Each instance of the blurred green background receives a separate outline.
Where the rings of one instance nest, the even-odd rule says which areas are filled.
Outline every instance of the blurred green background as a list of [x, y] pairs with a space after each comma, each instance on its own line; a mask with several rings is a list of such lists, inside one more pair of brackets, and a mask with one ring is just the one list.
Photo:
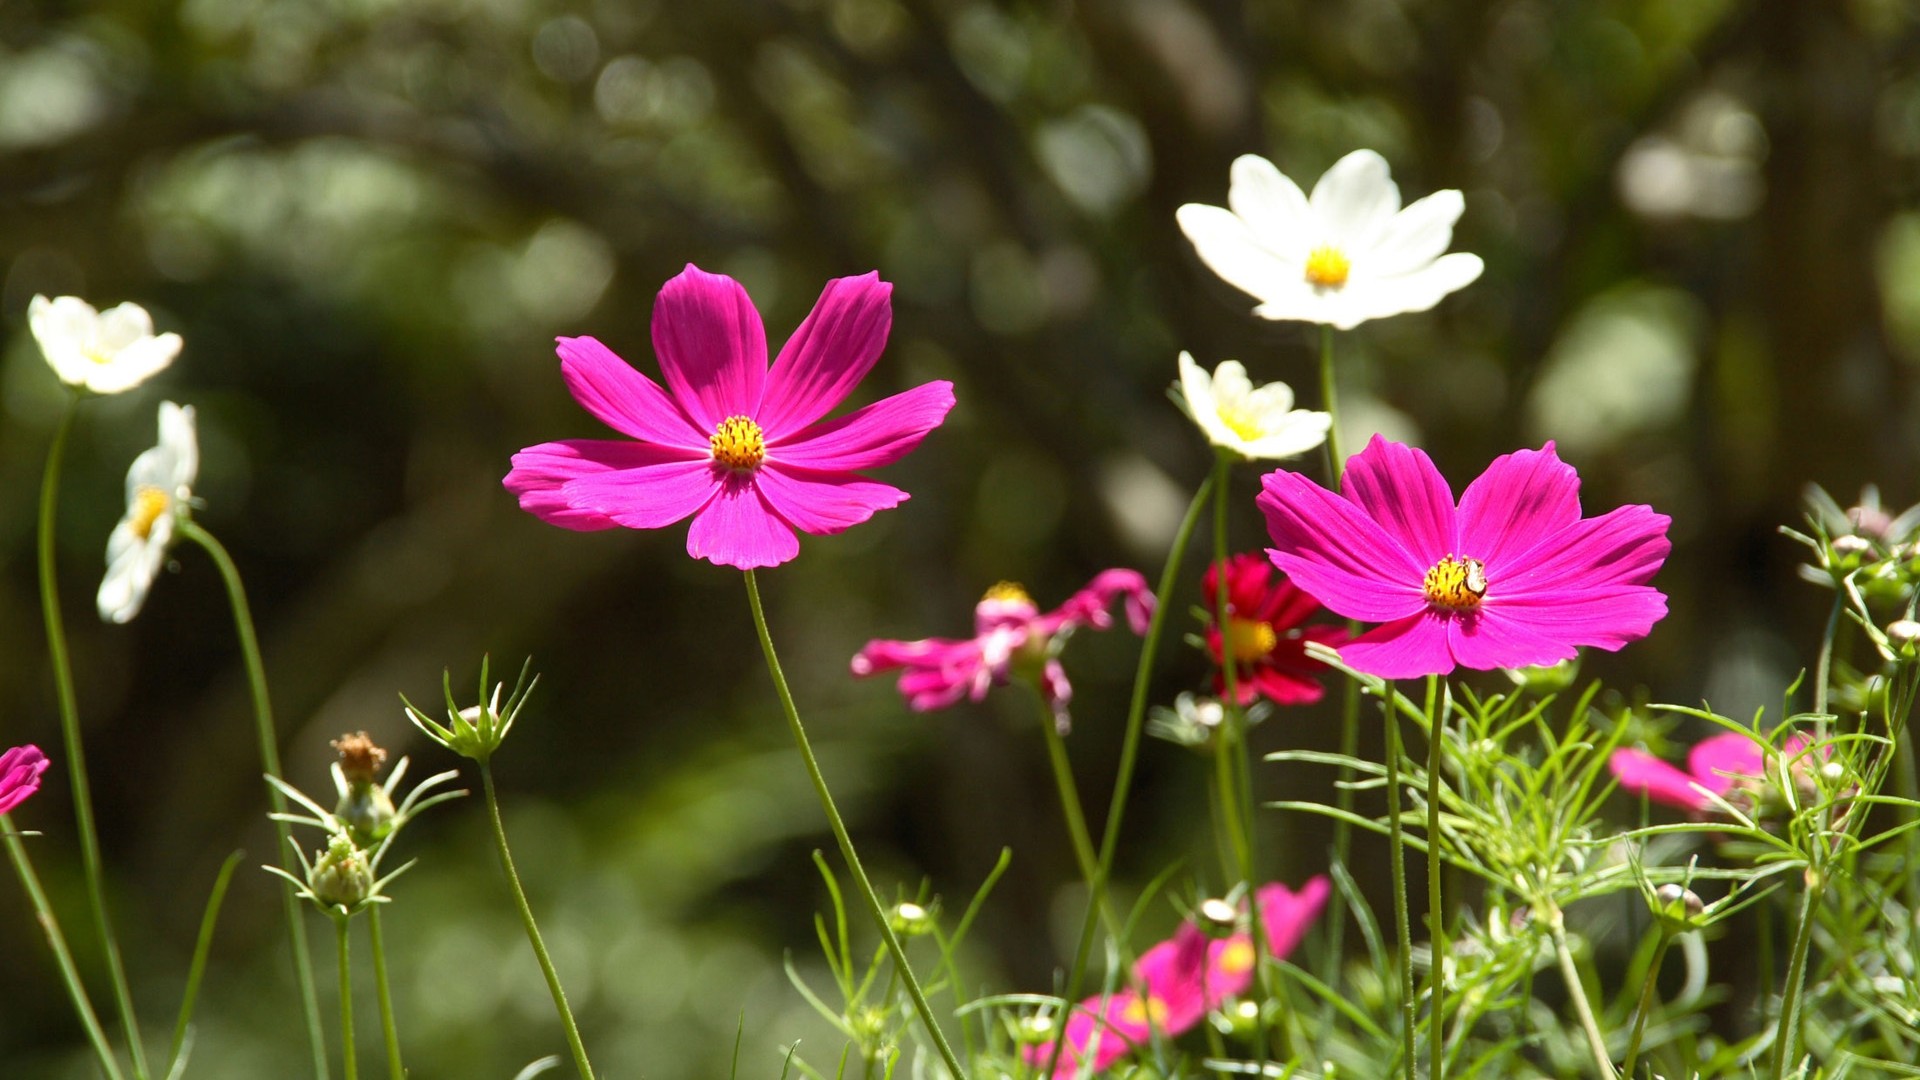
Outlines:
[[[742, 1076], [776, 1076], [784, 1045], [829, 1064], [841, 1045], [783, 980], [781, 952], [817, 972], [810, 917], [824, 898], [809, 852], [831, 842], [774, 706], [737, 574], [684, 557], [684, 530], [568, 534], [523, 515], [498, 485], [513, 450], [546, 439], [604, 434], [563, 389], [551, 337], [591, 333], [651, 373], [647, 319], [656, 288], [689, 260], [745, 282], [779, 346], [829, 277], [875, 270], [896, 284], [893, 342], [860, 399], [951, 378], [961, 402], [946, 425], [885, 477], [913, 501], [762, 576], [776, 635], [845, 806], [884, 889], [930, 884], [957, 906], [1009, 844], [1015, 861], [980, 923], [969, 974], [990, 989], [1046, 991], [1082, 911], [1039, 740], [1019, 696], [917, 717], [885, 683], [850, 680], [846, 660], [868, 638], [963, 633], [986, 586], [1017, 578], [1047, 607], [1109, 564], [1154, 573], [1209, 453], [1164, 396], [1182, 347], [1209, 366], [1232, 357], [1314, 399], [1310, 328], [1253, 320], [1250, 301], [1201, 268], [1172, 219], [1182, 202], [1224, 203], [1231, 158], [1263, 152], [1305, 185], [1350, 148], [1384, 152], [1409, 199], [1448, 186], [1467, 193], [1455, 246], [1486, 257], [1486, 277], [1431, 312], [1369, 325], [1339, 340], [1349, 447], [1372, 429], [1419, 441], [1460, 486], [1496, 454], [1553, 437], [1582, 473], [1589, 508], [1644, 501], [1673, 516], [1672, 616], [1626, 655], [1589, 657], [1587, 671], [1734, 714], [1772, 703], [1809, 656], [1828, 598], [1791, 576], [1797, 550], [1774, 534], [1815, 480], [1843, 498], [1876, 480], [1896, 507], [1915, 498], [1920, 342], [1920, 27], [1908, 3], [1152, 0], [1000, 4], [954, 0], [198, 0], [83, 4], [25, 0], [0, 6], [0, 320], [0, 743], [59, 744], [32, 571], [33, 499], [62, 395], [24, 328], [34, 293], [143, 302], [187, 343], [174, 368], [138, 392], [88, 404], [69, 456], [58, 549], [103, 839], [138, 999], [156, 1036], [170, 1025], [205, 891], [229, 851], [248, 850], [218, 935], [191, 1076], [294, 1078], [302, 1060], [273, 884], [244, 683], [217, 575], [188, 549], [130, 628], [101, 626], [90, 608], [127, 461], [154, 439], [154, 404], [170, 397], [200, 410], [202, 522], [234, 550], [257, 608], [292, 780], [324, 794], [329, 737], [364, 727], [427, 775], [454, 762], [403, 724], [395, 693], [432, 699], [444, 667], [467, 686], [483, 652], [545, 676], [497, 768], [522, 864], [600, 1068], [610, 1077], [721, 1076], [743, 1014]], [[422, 858], [388, 911], [401, 1030], [416, 1077], [503, 1077], [563, 1044], [470, 800], [434, 811], [398, 853]], [[90, 1076], [85, 1047], [12, 877], [0, 889], [0, 1074], [12, 1080]], [[1147, 747], [1121, 871], [1134, 884], [1185, 856], [1198, 889], [1214, 883], [1200, 761], [1158, 742]], [[1122, 631], [1075, 640], [1075, 761], [1088, 801], [1105, 806], [1135, 643]], [[93, 974], [60, 763], [17, 817]], [[1322, 827], [1268, 817], [1266, 868], [1294, 883], [1325, 866]], [[1262, 747], [1332, 744], [1330, 708], [1289, 710], [1259, 730]], [[1167, 649], [1157, 700], [1200, 681], [1202, 659]], [[1267, 791], [1322, 795], [1325, 776], [1267, 768]], [[1246, 469], [1234, 546], [1261, 540]]]

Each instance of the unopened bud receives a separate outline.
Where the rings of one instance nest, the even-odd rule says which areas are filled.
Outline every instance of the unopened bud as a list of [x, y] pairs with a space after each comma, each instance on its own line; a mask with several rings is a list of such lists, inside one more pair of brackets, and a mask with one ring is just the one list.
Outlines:
[[1872, 551], [1873, 545], [1869, 539], [1855, 535], [1849, 534], [1835, 537], [1831, 541], [1831, 549], [1837, 555], [1844, 557], [1853, 557], [1862, 556]]
[[1655, 891], [1654, 896], [1656, 902], [1654, 914], [1666, 927], [1669, 932], [1677, 932], [1696, 928], [1696, 921], [1704, 914], [1705, 906], [1701, 898], [1691, 890], [1673, 882], [1659, 886]]
[[1830, 762], [1822, 766], [1820, 771], [1822, 778], [1831, 784], [1836, 784], [1846, 778], [1846, 768], [1839, 762]]
[[1049, 1042], [1054, 1038], [1056, 1025], [1052, 1016], [1045, 1014], [1035, 1014], [1020, 1018], [1016, 1028], [1016, 1037], [1022, 1043], [1031, 1045]]
[[933, 929], [933, 917], [927, 908], [914, 902], [902, 902], [894, 907], [889, 916], [889, 923], [895, 934], [904, 937], [922, 936]]
[[338, 752], [342, 773], [349, 782], [355, 784], [372, 783], [387, 760], [387, 752], [376, 745], [365, 730], [343, 735], [329, 744]]
[[331, 840], [328, 849], [315, 860], [308, 883], [310, 891], [324, 905], [352, 908], [366, 900], [372, 891], [373, 876], [366, 857], [345, 834], [335, 834]]
[[1258, 1034], [1261, 1010], [1258, 1002], [1250, 999], [1242, 999], [1223, 1011], [1222, 1015], [1226, 1023], [1229, 1033], [1242, 1038], [1250, 1038]]
[[363, 846], [372, 846], [392, 831], [396, 811], [389, 794], [374, 780], [389, 755], [363, 731], [345, 735], [331, 743], [339, 755], [340, 798], [334, 813], [352, 832], [355, 840]]
[[1198, 907], [1196, 912], [1201, 929], [1211, 937], [1226, 937], [1232, 935], [1238, 927], [1239, 913], [1234, 905], [1225, 900], [1217, 898], [1211, 898], [1202, 902]]

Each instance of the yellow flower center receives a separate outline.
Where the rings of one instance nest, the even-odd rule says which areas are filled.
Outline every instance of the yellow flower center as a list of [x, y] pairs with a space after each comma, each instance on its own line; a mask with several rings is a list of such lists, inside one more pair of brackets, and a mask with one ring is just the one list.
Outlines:
[[983, 602], [1033, 604], [1031, 597], [1021, 584], [1008, 581], [1002, 581], [989, 588], [982, 598]]
[[753, 420], [743, 415], [734, 415], [723, 419], [710, 439], [711, 453], [715, 461], [733, 470], [750, 470], [759, 466], [765, 456], [764, 434], [760, 426]]
[[1238, 939], [1230, 942], [1220, 953], [1219, 964], [1225, 973], [1233, 975], [1244, 974], [1252, 969], [1255, 956], [1254, 948], [1251, 942], [1245, 939]]
[[1227, 407], [1221, 407], [1218, 412], [1221, 420], [1231, 431], [1241, 439], [1250, 441], [1260, 438], [1264, 433], [1261, 427], [1259, 418], [1242, 409]]
[[171, 499], [162, 489], [145, 485], [136, 492], [129, 523], [134, 534], [143, 541], [148, 539], [156, 522], [170, 507]]
[[1350, 270], [1350, 259], [1339, 249], [1332, 246], [1320, 246], [1311, 251], [1306, 262], [1305, 273], [1306, 280], [1313, 286], [1325, 288], [1339, 288], [1347, 282]]
[[97, 349], [87, 349], [82, 352], [85, 358], [97, 365], [104, 366], [111, 364], [115, 361], [115, 354]]
[[1135, 997], [1123, 1008], [1121, 1015], [1123, 1022], [1133, 1025], [1147, 1024], [1151, 1015], [1151, 1024], [1164, 1026], [1169, 1013], [1169, 1008], [1165, 1001], [1157, 997], [1149, 996], [1145, 998]]
[[1245, 662], [1263, 658], [1272, 652], [1278, 643], [1278, 634], [1270, 623], [1236, 617], [1228, 617], [1225, 635], [1226, 652], [1236, 661]]
[[1461, 612], [1475, 610], [1481, 603], [1488, 586], [1483, 564], [1475, 559], [1460, 560], [1451, 555], [1446, 555], [1425, 574], [1424, 591], [1426, 599], [1434, 605], [1446, 610]]

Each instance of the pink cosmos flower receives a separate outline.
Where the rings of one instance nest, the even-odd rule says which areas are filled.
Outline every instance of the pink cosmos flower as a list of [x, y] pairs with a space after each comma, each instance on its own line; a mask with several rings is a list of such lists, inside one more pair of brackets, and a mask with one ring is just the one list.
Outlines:
[[36, 746], [26, 745], [12, 748], [0, 754], [0, 814], [6, 814], [39, 789], [42, 775], [49, 766], [49, 759]]
[[1021, 585], [1005, 582], [993, 586], [976, 606], [976, 635], [969, 639], [871, 640], [851, 661], [852, 674], [862, 677], [902, 668], [898, 688], [914, 711], [929, 711], [952, 705], [963, 697], [980, 702], [991, 686], [1005, 685], [1022, 664], [1037, 667], [1032, 677], [1054, 712], [1061, 734], [1068, 732], [1071, 688], [1056, 654], [1070, 631], [1082, 626], [1105, 631], [1114, 624], [1109, 608], [1116, 597], [1121, 599], [1130, 626], [1136, 634], [1145, 634], [1155, 601], [1142, 575], [1127, 569], [1110, 569], [1101, 573], [1059, 608], [1043, 615]]
[[[1722, 732], [1697, 743], [1689, 752], [1686, 772], [1638, 748], [1615, 749], [1607, 762], [1623, 791], [1696, 814], [1707, 814], [1716, 808], [1716, 797], [1727, 801], [1737, 789], [1757, 790], [1769, 784], [1763, 747], [1750, 736], [1737, 732]], [[1779, 751], [1791, 762], [1809, 744], [1803, 736], [1792, 736]]]
[[[1213, 941], [1192, 922], [1184, 922], [1172, 938], [1150, 948], [1136, 963], [1134, 985], [1109, 995], [1097, 995], [1079, 1003], [1065, 1025], [1065, 1044], [1053, 1077], [1060, 1080], [1078, 1075], [1081, 1061], [1091, 1059], [1092, 1073], [1100, 1073], [1138, 1046], [1148, 1043], [1155, 1029], [1164, 1037], [1176, 1037], [1195, 1027], [1207, 1013], [1248, 988], [1254, 977], [1254, 943], [1248, 932]], [[1297, 893], [1276, 882], [1260, 888], [1257, 895], [1269, 952], [1278, 959], [1289, 955], [1321, 912], [1331, 888], [1325, 875], [1313, 878]], [[1027, 1062], [1042, 1067], [1053, 1056], [1052, 1042], [1025, 1048]]]
[[864, 478], [856, 471], [893, 463], [942, 422], [954, 402], [951, 382], [930, 382], [830, 420], [820, 419], [848, 394], [878, 359], [891, 329], [890, 286], [875, 273], [832, 280], [770, 368], [761, 318], [744, 289], [730, 277], [703, 272], [690, 264], [659, 293], [652, 317], [652, 335], [666, 390], [590, 337], [558, 338], [563, 376], [576, 400], [593, 415], [633, 441], [572, 439], [540, 444], [517, 453], [504, 483], [525, 509], [551, 524], [574, 530], [662, 528], [693, 516], [686, 547], [690, 556], [744, 569], [779, 565], [798, 554], [797, 530], [813, 534], [835, 534], [909, 498], [905, 491]]
[[[1235, 668], [1235, 694], [1243, 706], [1262, 696], [1280, 705], [1309, 704], [1320, 700], [1324, 692], [1318, 677], [1327, 671], [1323, 664], [1308, 657], [1304, 644], [1314, 640], [1337, 648], [1349, 639], [1344, 628], [1301, 625], [1322, 605], [1275, 570], [1271, 563], [1257, 552], [1233, 555], [1226, 561], [1228, 608], [1225, 634], [1217, 624], [1206, 627], [1206, 646], [1215, 663], [1224, 666], [1229, 653]], [[1202, 578], [1202, 603], [1212, 615], [1218, 596], [1220, 563], [1210, 566]], [[1215, 693], [1225, 696], [1226, 684], [1224, 669], [1215, 678]]]
[[1295, 583], [1340, 615], [1381, 624], [1339, 650], [1344, 661], [1357, 670], [1389, 679], [1451, 673], [1458, 665], [1480, 670], [1552, 664], [1574, 656], [1579, 645], [1615, 650], [1646, 635], [1666, 611], [1665, 595], [1648, 585], [1669, 552], [1666, 517], [1643, 505], [1624, 506], [1595, 518], [1581, 518], [1577, 473], [1557, 457], [1553, 444], [1496, 458], [1455, 503], [1450, 489], [1423, 451], [1376, 437], [1349, 462], [1340, 496], [1292, 472], [1267, 474], [1259, 500], [1274, 544], [1268, 555]]

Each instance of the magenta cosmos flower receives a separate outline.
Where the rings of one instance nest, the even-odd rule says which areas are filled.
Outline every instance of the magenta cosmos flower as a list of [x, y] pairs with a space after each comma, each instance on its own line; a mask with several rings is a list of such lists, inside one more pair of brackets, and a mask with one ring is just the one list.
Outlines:
[[[1768, 778], [1764, 747], [1752, 737], [1738, 732], [1724, 732], [1700, 741], [1690, 750], [1685, 772], [1638, 748], [1620, 748], [1613, 751], [1608, 763], [1622, 791], [1696, 814], [1712, 812], [1720, 801], [1732, 801], [1741, 790], [1750, 794], [1749, 806], [1764, 801], [1761, 797], [1773, 784]], [[1791, 762], [1796, 761], [1809, 743], [1803, 736], [1790, 737], [1780, 752]]]
[[[1075, 1008], [1065, 1027], [1065, 1044], [1053, 1076], [1058, 1080], [1078, 1075], [1082, 1060], [1091, 1060], [1091, 1071], [1099, 1074], [1136, 1047], [1148, 1043], [1156, 1029], [1163, 1037], [1174, 1038], [1195, 1027], [1207, 1013], [1247, 990], [1254, 978], [1255, 945], [1248, 931], [1213, 940], [1191, 921], [1183, 923], [1173, 937], [1150, 948], [1135, 964], [1133, 986], [1086, 999]], [[1270, 954], [1279, 959], [1289, 955], [1321, 912], [1331, 889], [1327, 877], [1318, 875], [1296, 892], [1277, 882], [1258, 889], [1261, 919]], [[1043, 1067], [1053, 1054], [1052, 1042], [1025, 1048], [1027, 1062]]]
[[[1231, 555], [1226, 564], [1228, 607], [1225, 633], [1216, 622], [1206, 628], [1207, 648], [1215, 663], [1224, 666], [1229, 655], [1234, 665], [1236, 695], [1243, 706], [1261, 696], [1280, 705], [1309, 704], [1320, 700], [1324, 691], [1318, 677], [1327, 671], [1324, 664], [1307, 656], [1305, 644], [1312, 640], [1337, 648], [1349, 639], [1345, 630], [1334, 626], [1303, 626], [1304, 621], [1321, 608], [1320, 602], [1277, 573], [1268, 559], [1257, 553]], [[1202, 601], [1211, 617], [1217, 605], [1220, 563], [1209, 567], [1202, 579]], [[1224, 669], [1215, 677], [1215, 693], [1227, 694]]]
[[42, 775], [49, 766], [49, 759], [34, 745], [26, 745], [12, 748], [0, 754], [0, 815], [9, 812], [39, 789]]
[[518, 452], [504, 483], [525, 509], [551, 524], [575, 530], [662, 528], [692, 516], [686, 547], [690, 556], [744, 569], [779, 565], [799, 552], [795, 529], [812, 534], [834, 534], [908, 499], [908, 493], [857, 474], [898, 460], [944, 419], [954, 402], [951, 382], [933, 381], [830, 420], [820, 419], [844, 399], [877, 360], [889, 334], [891, 286], [873, 274], [832, 280], [769, 370], [763, 322], [744, 289], [733, 279], [689, 266], [660, 291], [652, 316], [652, 336], [666, 389], [590, 337], [558, 338], [563, 377], [581, 406], [632, 441], [574, 439], [540, 444]]
[[1268, 555], [1297, 584], [1337, 614], [1381, 624], [1339, 650], [1353, 669], [1388, 679], [1451, 673], [1458, 665], [1481, 670], [1552, 664], [1574, 656], [1579, 645], [1615, 650], [1646, 635], [1666, 611], [1666, 597], [1648, 584], [1669, 553], [1668, 518], [1643, 505], [1624, 506], [1595, 518], [1581, 517], [1577, 473], [1558, 458], [1552, 444], [1499, 457], [1455, 501], [1447, 484], [1423, 451], [1376, 437], [1347, 465], [1341, 496], [1286, 470], [1268, 474], [1258, 500], [1274, 543]]
[[992, 686], [1003, 685], [1029, 664], [1037, 687], [1053, 709], [1060, 732], [1066, 734], [1071, 687], [1056, 655], [1071, 631], [1082, 626], [1103, 630], [1114, 625], [1109, 609], [1115, 597], [1120, 599], [1130, 626], [1137, 635], [1146, 633], [1155, 600], [1142, 575], [1128, 569], [1111, 569], [1101, 573], [1059, 608], [1043, 614], [1021, 585], [1005, 582], [993, 586], [976, 606], [976, 633], [972, 639], [872, 640], [851, 660], [852, 673], [863, 677], [891, 670], [903, 670], [897, 686], [914, 711], [930, 711], [954, 704], [964, 697], [980, 702]]

